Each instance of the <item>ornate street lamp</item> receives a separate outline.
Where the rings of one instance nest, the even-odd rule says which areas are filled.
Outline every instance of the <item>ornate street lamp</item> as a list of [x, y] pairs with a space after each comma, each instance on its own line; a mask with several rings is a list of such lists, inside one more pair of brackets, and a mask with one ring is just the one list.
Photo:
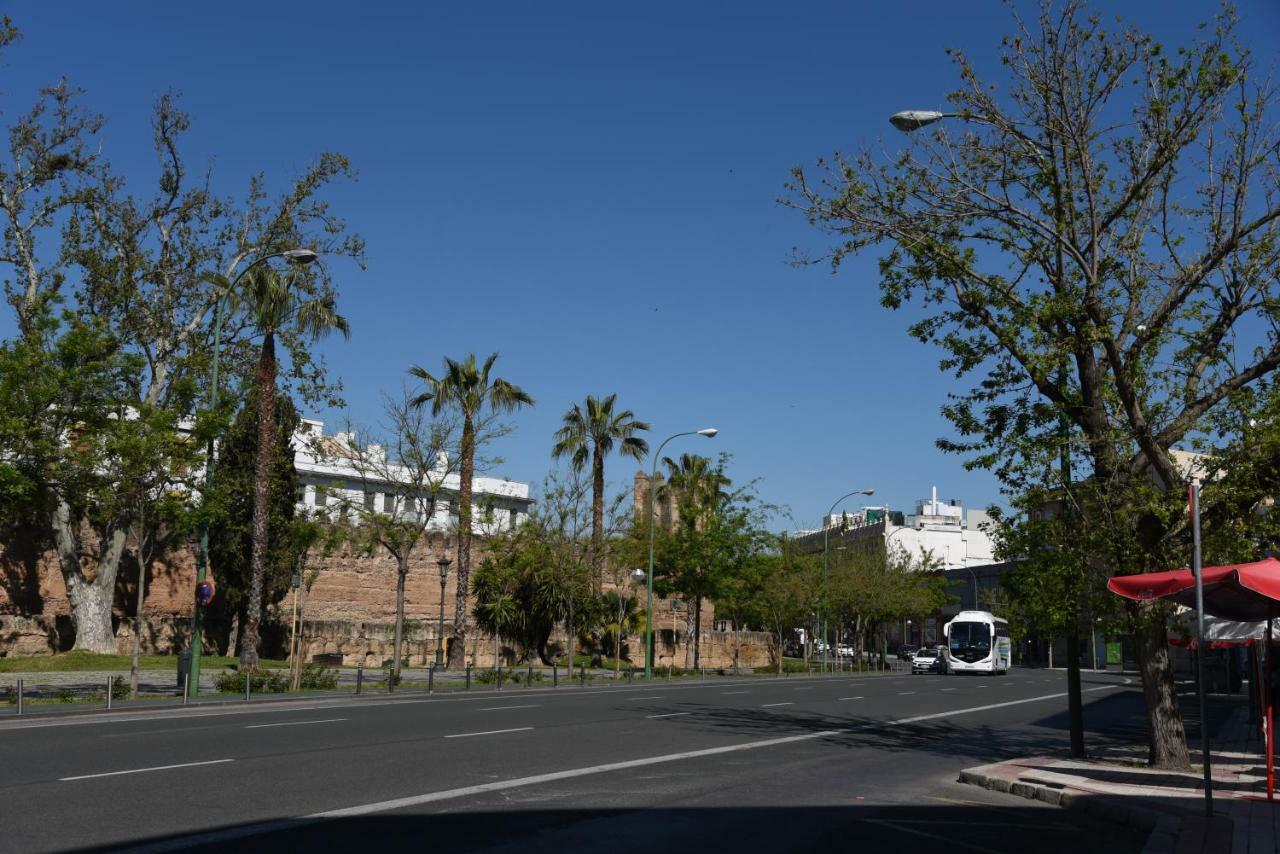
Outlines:
[[440, 592], [439, 627], [437, 641], [437, 647], [435, 653], [435, 667], [441, 667], [443, 663], [444, 621], [444, 605], [446, 581], [451, 560], [447, 557], [442, 557], [437, 560], [439, 570]]

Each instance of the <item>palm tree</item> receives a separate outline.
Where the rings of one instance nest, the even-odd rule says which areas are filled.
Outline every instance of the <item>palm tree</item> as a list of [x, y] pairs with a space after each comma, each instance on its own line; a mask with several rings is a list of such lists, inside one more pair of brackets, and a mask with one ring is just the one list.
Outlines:
[[648, 442], [634, 434], [651, 429], [648, 423], [636, 420], [631, 409], [614, 414], [615, 393], [601, 399], [588, 395], [584, 407], [575, 403], [564, 415], [562, 427], [555, 433], [555, 444], [552, 451], [553, 458], [569, 456], [575, 470], [582, 471], [590, 458], [592, 469], [593, 510], [592, 531], [592, 558], [597, 595], [601, 588], [602, 579], [604, 524], [604, 459], [617, 445], [619, 452], [641, 463], [648, 454]]
[[643, 628], [645, 614], [637, 597], [616, 589], [605, 592], [601, 601], [603, 613], [608, 615], [610, 622], [605, 627], [606, 633], [613, 642], [614, 654], [614, 666], [613, 671], [615, 680], [619, 674], [622, 639], [636, 633]]
[[514, 411], [524, 405], [533, 405], [534, 399], [519, 387], [502, 378], [491, 378], [490, 373], [499, 354], [493, 353], [479, 366], [474, 353], [461, 361], [444, 357], [444, 371], [438, 377], [415, 365], [408, 373], [426, 383], [427, 389], [413, 400], [414, 407], [431, 403], [433, 417], [452, 407], [464, 417], [460, 448], [457, 580], [453, 643], [448, 645], [448, 667], [462, 667], [464, 662], [470, 586], [470, 561], [472, 537], [472, 494], [478, 422], [487, 411], [494, 414]]
[[241, 669], [257, 670], [263, 587], [269, 538], [270, 496], [274, 426], [275, 422], [277, 362], [275, 348], [276, 338], [285, 330], [312, 341], [334, 331], [349, 338], [350, 330], [346, 319], [338, 313], [332, 296], [328, 293], [318, 296], [299, 290], [296, 276], [282, 277], [265, 266], [249, 271], [239, 297], [253, 325], [262, 338], [257, 369], [258, 433], [254, 486], [254, 510], [250, 569], [251, 573], [245, 629], [240, 657]]

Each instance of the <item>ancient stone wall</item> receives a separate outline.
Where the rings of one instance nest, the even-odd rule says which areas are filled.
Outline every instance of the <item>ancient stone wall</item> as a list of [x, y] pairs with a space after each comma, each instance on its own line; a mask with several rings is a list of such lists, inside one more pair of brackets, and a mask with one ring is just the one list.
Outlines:
[[[379, 665], [392, 657], [396, 590], [396, 563], [389, 555], [344, 551], [321, 561], [321, 570], [309, 594], [299, 597], [304, 618], [303, 647], [307, 658], [323, 653], [340, 653], [347, 664]], [[68, 649], [75, 638], [64, 584], [54, 552], [12, 546], [0, 549], [0, 656], [46, 654]], [[188, 549], [157, 559], [149, 569], [144, 609], [142, 648], [145, 652], [170, 653], [185, 648], [189, 640], [196, 560]], [[407, 624], [405, 654], [415, 666], [433, 661], [440, 622], [441, 587], [437, 560], [442, 554], [457, 559], [453, 543], [437, 534], [420, 546], [410, 563], [405, 595]], [[691, 667], [689, 613], [675, 608], [680, 600], [656, 599], [654, 613], [656, 631], [655, 666]], [[121, 563], [116, 596], [117, 651], [131, 653], [137, 577], [131, 554]], [[703, 602], [701, 665], [710, 669], [733, 665], [733, 633], [713, 631], [714, 604]], [[772, 642], [769, 635], [743, 632], [740, 644], [740, 666], [753, 667], [771, 663]], [[472, 630], [465, 657], [480, 667], [493, 667], [493, 638]], [[456, 565], [450, 565], [444, 590], [445, 634], [452, 629], [456, 591]], [[638, 636], [624, 640], [623, 658], [643, 665], [643, 644]], [[280, 623], [287, 627], [293, 603], [289, 595], [273, 607]], [[473, 566], [485, 557], [480, 541], [473, 550]], [[86, 571], [92, 573], [94, 555], [84, 556]], [[211, 635], [203, 645], [206, 652], [215, 651]], [[555, 639], [564, 649], [564, 637]]]

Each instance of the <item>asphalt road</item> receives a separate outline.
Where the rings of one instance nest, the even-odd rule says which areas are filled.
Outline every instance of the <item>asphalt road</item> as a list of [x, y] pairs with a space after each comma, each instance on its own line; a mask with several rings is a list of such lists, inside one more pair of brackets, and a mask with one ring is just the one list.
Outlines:
[[[1004, 677], [879, 675], [670, 683], [587, 689], [541, 689], [430, 698], [365, 698], [251, 708], [182, 709], [69, 719], [0, 722], [0, 850], [7, 852], [141, 847], [145, 850], [341, 850], [390, 845], [466, 851], [651, 851], [717, 850], [786, 852], [836, 843], [838, 850], [903, 852], [939, 848], [962, 852], [1140, 851], [1141, 832], [1091, 823], [1057, 808], [954, 783], [960, 769], [1006, 757], [1064, 749], [1065, 677], [1060, 671], [1016, 670]], [[1141, 735], [1141, 691], [1117, 675], [1085, 674], [1086, 723], [1092, 741]]]

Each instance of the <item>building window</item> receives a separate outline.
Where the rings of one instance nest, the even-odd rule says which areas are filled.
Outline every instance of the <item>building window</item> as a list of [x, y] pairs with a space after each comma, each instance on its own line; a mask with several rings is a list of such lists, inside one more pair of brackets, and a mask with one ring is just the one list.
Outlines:
[[483, 508], [483, 522], [486, 524], [492, 524], [494, 520], [494, 508], [492, 503], [486, 503]]
[[388, 492], [383, 495], [383, 512], [390, 515], [395, 515], [395, 497], [393, 493]]
[[518, 516], [518, 510], [512, 507], [509, 511], [509, 526], [512, 530], [517, 526]]
[[327, 497], [328, 491], [326, 487], [317, 485], [314, 489], [314, 506], [320, 508], [326, 507], [327, 502]]
[[377, 494], [373, 492], [366, 492], [364, 494], [364, 507], [366, 511], [370, 513], [375, 512]]

